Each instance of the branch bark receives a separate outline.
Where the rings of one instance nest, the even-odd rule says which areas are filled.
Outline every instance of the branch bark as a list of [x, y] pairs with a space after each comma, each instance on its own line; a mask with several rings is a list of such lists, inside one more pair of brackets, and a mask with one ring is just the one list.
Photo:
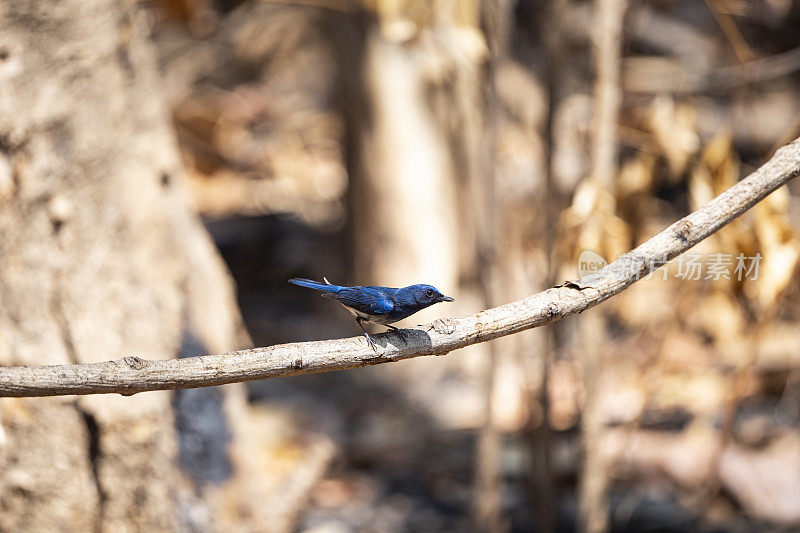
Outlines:
[[100, 363], [42, 366], [20, 366], [0, 368], [0, 397], [24, 397], [78, 394], [116, 393], [129, 395], [144, 391], [202, 387], [253, 380], [348, 369], [427, 355], [444, 355], [456, 349], [547, 324], [581, 312], [606, 300], [717, 231], [775, 190], [800, 174], [800, 138], [780, 149], [766, 164], [698, 210], [683, 218], [600, 270], [573, 282], [567, 282], [517, 301], [480, 312], [468, 317], [437, 320], [421, 329], [404, 330], [405, 340], [393, 332], [374, 336], [381, 348], [376, 354], [365, 344], [362, 337], [286, 344], [221, 354], [153, 361], [132, 356]]

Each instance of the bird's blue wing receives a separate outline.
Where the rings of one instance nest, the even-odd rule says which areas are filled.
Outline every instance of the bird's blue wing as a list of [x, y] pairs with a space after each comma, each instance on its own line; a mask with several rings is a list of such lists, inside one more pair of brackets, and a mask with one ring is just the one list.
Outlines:
[[392, 312], [395, 306], [393, 301], [390, 296], [379, 290], [369, 287], [350, 287], [341, 289], [335, 293], [329, 293], [324, 295], [341, 302], [344, 305], [364, 314], [375, 316], [387, 315]]

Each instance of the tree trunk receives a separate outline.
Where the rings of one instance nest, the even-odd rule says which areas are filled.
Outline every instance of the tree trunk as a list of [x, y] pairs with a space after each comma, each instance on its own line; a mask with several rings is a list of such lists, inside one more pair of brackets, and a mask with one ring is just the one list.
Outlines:
[[[491, 156], [493, 136], [485, 130], [493, 125], [487, 119], [488, 104], [487, 45], [481, 26], [481, 1], [475, 0], [454, 3], [439, 0], [431, 2], [408, 2], [401, 6], [375, 4], [376, 24], [367, 24], [361, 59], [362, 70], [351, 85], [358, 104], [349, 113], [351, 132], [351, 197], [352, 235], [356, 278], [355, 283], [400, 286], [416, 283], [431, 283], [447, 294], [455, 294], [457, 302], [453, 307], [437, 306], [408, 320], [415, 325], [440, 317], [486, 308], [492, 299], [493, 276], [489, 271], [495, 248], [495, 183]], [[439, 384], [448, 375], [458, 374], [473, 387], [474, 409], [462, 409], [460, 421], [457, 416], [442, 416], [444, 424], [484, 427], [476, 460], [476, 495], [473, 513], [473, 530], [501, 530], [500, 437], [492, 421], [490, 397], [494, 388], [494, 361], [487, 346], [474, 347], [457, 359], [417, 361], [382, 371], [379, 378], [405, 384], [412, 398], [428, 394], [426, 405], [442, 404], [448, 395]], [[508, 6], [491, 4], [501, 16]], [[462, 399], [461, 405], [470, 405], [469, 399]]]
[[[137, 4], [107, 0], [14, 0], [0, 4], [0, 205], [0, 365], [94, 362], [127, 355], [166, 359], [177, 355], [188, 332], [211, 351], [224, 351], [246, 342], [227, 273], [211, 242], [188, 207], [177, 154], [160, 96], [154, 60]], [[51, 399], [0, 399], [0, 531], [83, 530], [166, 530], [219, 523], [215, 508], [242, 503], [230, 494], [236, 478], [229, 467], [210, 480], [191, 477], [178, 468], [176, 431], [170, 393], [148, 393], [133, 397], [111, 396]], [[225, 388], [217, 400], [229, 444], [217, 453], [224, 465], [239, 460], [234, 446], [241, 431], [244, 396]]]

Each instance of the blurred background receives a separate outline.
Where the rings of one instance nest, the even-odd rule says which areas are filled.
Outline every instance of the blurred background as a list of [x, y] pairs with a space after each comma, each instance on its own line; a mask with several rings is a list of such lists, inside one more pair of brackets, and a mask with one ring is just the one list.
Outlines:
[[[0, 11], [0, 365], [88, 363], [133, 355], [155, 359], [360, 334], [348, 312], [285, 280], [302, 276], [353, 285], [431, 283], [457, 302], [435, 306], [398, 325], [408, 327], [513, 301], [580, 274], [579, 257], [614, 259], [726, 189], [800, 134], [800, 2], [793, 0], [46, 0], [9, 0]], [[790, 531], [800, 527], [800, 183], [790, 183], [692, 251], [698, 267], [678, 259], [599, 307], [548, 326], [451, 353], [348, 371], [169, 393], [50, 399], [0, 399], [0, 531], [301, 531], [319, 533], [431, 531]]]

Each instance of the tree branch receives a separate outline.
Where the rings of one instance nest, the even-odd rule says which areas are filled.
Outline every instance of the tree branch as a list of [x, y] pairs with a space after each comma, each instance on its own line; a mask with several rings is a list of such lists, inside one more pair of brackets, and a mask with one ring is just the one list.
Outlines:
[[427, 355], [444, 355], [456, 349], [550, 323], [599, 304], [714, 233], [782, 185], [800, 174], [800, 138], [777, 151], [770, 161], [701, 208], [673, 224], [636, 248], [598, 271], [573, 282], [567, 282], [518, 301], [483, 311], [469, 317], [437, 320], [421, 329], [404, 330], [405, 340], [393, 332], [374, 336], [382, 349], [376, 354], [364, 342], [362, 337], [286, 344], [222, 354], [153, 361], [131, 356], [100, 363], [48, 366], [21, 366], [0, 368], [0, 397], [25, 397], [76, 394], [117, 393], [128, 395], [143, 391], [201, 387], [253, 380], [347, 369]]

